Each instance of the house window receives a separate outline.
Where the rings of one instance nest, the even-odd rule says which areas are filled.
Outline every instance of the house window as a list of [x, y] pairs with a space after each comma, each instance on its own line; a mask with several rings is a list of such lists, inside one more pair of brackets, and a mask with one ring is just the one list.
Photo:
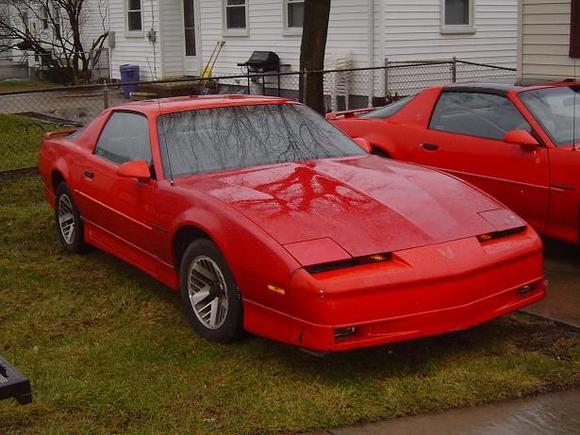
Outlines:
[[41, 12], [42, 18], [42, 26], [43, 30], [44, 30], [48, 29], [49, 25], [48, 11], [44, 6]]
[[225, 0], [225, 24], [226, 30], [245, 30], [247, 27], [247, 0]]
[[142, 31], [142, 19], [141, 0], [128, 0], [127, 19], [127, 27], [129, 31]]
[[295, 28], [302, 28], [304, 19], [304, 0], [285, 0], [285, 9], [286, 23], [286, 27], [290, 29]]
[[458, 33], [471, 32], [474, 30], [473, 25], [474, 0], [442, 0], [441, 7], [441, 19], [442, 33]]
[[21, 13], [21, 17], [23, 25], [24, 25], [25, 29], [27, 29], [29, 24], [29, 20], [28, 11], [22, 11]]
[[195, 19], [194, 0], [183, 0], [184, 27], [184, 31], [185, 47], [186, 56], [196, 56], [196, 47], [195, 24]]
[[53, 15], [54, 27], [53, 31], [55, 36], [59, 37], [61, 29], [61, 15], [60, 6], [55, 4], [53, 4]]
[[572, 0], [571, 5], [571, 23], [570, 32], [571, 36], [570, 41], [570, 57], [576, 58], [580, 58], [580, 0]]

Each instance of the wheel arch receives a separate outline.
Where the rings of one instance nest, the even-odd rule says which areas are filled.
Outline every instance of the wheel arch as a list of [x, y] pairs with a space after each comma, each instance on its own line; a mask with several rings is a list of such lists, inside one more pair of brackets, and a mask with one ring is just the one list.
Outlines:
[[371, 143], [371, 154], [386, 158], [393, 158], [392, 153], [382, 147], [378, 146], [375, 144]]
[[60, 184], [61, 183], [66, 181], [64, 176], [61, 171], [57, 169], [53, 169], [51, 173], [51, 186], [54, 193], [56, 193], [57, 188]]
[[50, 174], [50, 179], [52, 190], [54, 193], [61, 182], [68, 182], [69, 178], [69, 174], [68, 165], [65, 159], [61, 158], [57, 159], [51, 169]]
[[213, 237], [212, 238], [207, 231], [192, 223], [186, 223], [177, 229], [173, 235], [171, 243], [172, 253], [174, 258], [176, 271], [179, 271], [181, 264], [181, 260], [189, 244], [195, 240], [202, 239], [207, 239], [217, 244]]

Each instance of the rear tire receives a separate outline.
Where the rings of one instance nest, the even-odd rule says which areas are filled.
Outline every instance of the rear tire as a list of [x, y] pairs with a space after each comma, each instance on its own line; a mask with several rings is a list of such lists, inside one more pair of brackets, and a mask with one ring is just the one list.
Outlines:
[[55, 219], [59, 242], [67, 252], [74, 253], [83, 253], [88, 251], [88, 246], [85, 242], [84, 237], [84, 225], [78, 209], [71, 193], [67, 185], [62, 181], [56, 189], [55, 210]]
[[237, 340], [243, 335], [243, 310], [241, 298], [238, 288], [230, 269], [223, 255], [215, 244], [207, 239], [199, 239], [192, 242], [186, 250], [181, 261], [180, 270], [180, 289], [183, 306], [192, 327], [197, 333], [208, 340], [227, 343]]

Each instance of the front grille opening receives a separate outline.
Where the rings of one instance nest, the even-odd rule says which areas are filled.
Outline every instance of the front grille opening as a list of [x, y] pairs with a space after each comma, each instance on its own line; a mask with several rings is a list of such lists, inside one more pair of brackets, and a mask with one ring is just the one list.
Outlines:
[[477, 236], [478, 240], [482, 243], [488, 242], [494, 240], [501, 238], [506, 237], [520, 233], [524, 231], [526, 227], [525, 226], [521, 226], [506, 230], [493, 232], [484, 234]]
[[361, 265], [382, 262], [392, 260], [392, 253], [383, 253], [381, 254], [375, 254], [367, 256], [352, 258], [352, 259], [330, 262], [307, 266], [304, 269], [310, 273], [313, 274], [334, 270], [353, 267]]
[[345, 328], [337, 328], [334, 330], [334, 334], [335, 340], [339, 340], [344, 339], [351, 337], [355, 335], [357, 331], [357, 327], [347, 327]]

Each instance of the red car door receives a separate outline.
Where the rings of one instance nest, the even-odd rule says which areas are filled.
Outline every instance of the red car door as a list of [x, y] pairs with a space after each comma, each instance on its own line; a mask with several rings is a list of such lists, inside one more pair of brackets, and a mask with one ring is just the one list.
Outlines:
[[549, 198], [549, 169], [548, 150], [544, 146], [526, 150], [521, 146], [505, 142], [503, 138], [508, 131], [520, 129], [531, 131], [531, 127], [518, 110], [506, 96], [499, 93], [477, 91], [463, 91], [448, 88], [443, 91], [435, 105], [428, 128], [424, 132], [420, 142], [413, 147], [410, 160], [429, 166], [442, 169], [460, 177], [489, 193], [521, 216], [537, 229], [542, 231], [546, 224]]
[[549, 236], [575, 243], [580, 242], [579, 234], [580, 216], [580, 84], [571, 82], [553, 86], [547, 86], [529, 89], [522, 89], [517, 93], [515, 101], [521, 105], [521, 110], [528, 115], [545, 143], [549, 145], [550, 175], [550, 203], [548, 220], [545, 233]]
[[550, 149], [550, 162], [552, 171], [550, 211], [549, 212], [547, 233], [551, 236], [577, 243], [579, 239], [578, 227], [580, 223], [580, 151], [573, 151], [571, 146]]
[[145, 182], [117, 175], [118, 167], [126, 161], [137, 160], [151, 161], [151, 153], [148, 121], [146, 117], [138, 113], [122, 111], [114, 111], [103, 128], [93, 154], [88, 156], [87, 160], [81, 163], [81, 181], [79, 185], [79, 205], [85, 218], [94, 228], [89, 225], [90, 238], [94, 238], [106, 248], [120, 250], [119, 254], [153, 273], [156, 265], [154, 248], [157, 235], [153, 228], [156, 215], [155, 208], [156, 181], [152, 179]]

